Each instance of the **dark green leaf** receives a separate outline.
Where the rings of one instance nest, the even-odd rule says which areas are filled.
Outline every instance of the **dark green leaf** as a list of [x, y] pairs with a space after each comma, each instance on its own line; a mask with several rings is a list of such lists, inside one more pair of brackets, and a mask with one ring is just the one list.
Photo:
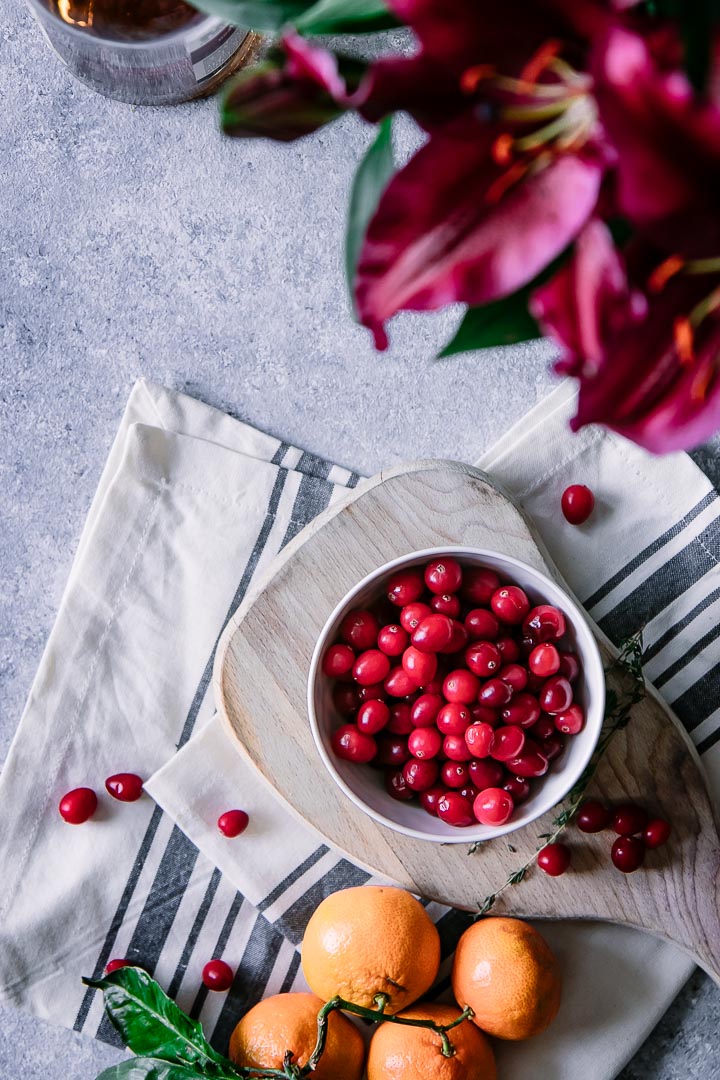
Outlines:
[[439, 352], [439, 358], [443, 358], [467, 351], [520, 342], [535, 339], [541, 336], [539, 326], [527, 310], [528, 290], [524, 289], [512, 295], [480, 307], [468, 308], [453, 339]]
[[109, 1068], [99, 1075], [96, 1080], [203, 1080], [203, 1074], [191, 1066], [183, 1066], [155, 1058], [136, 1057]]
[[401, 25], [381, 0], [318, 0], [315, 4], [294, 20], [296, 28], [306, 35], [324, 34], [369, 33], [394, 28]]
[[165, 993], [156, 981], [139, 968], [128, 967], [117, 970], [100, 979], [84, 979], [85, 985], [104, 991], [106, 1011], [129, 1050], [141, 1057], [157, 1058], [180, 1065], [192, 1066], [204, 1077], [222, 1077], [238, 1075], [229, 1061], [215, 1051], [206, 1040], [200, 1024], [190, 1019]]
[[193, 0], [193, 6], [206, 13], [217, 15], [231, 23], [255, 30], [272, 32], [279, 30], [285, 25], [293, 22], [313, 6], [313, 0]]
[[370, 220], [374, 214], [381, 196], [395, 169], [392, 145], [392, 117], [387, 117], [380, 123], [377, 135], [360, 164], [353, 182], [346, 228], [345, 259], [347, 281], [352, 298], [354, 277], [360, 252]]

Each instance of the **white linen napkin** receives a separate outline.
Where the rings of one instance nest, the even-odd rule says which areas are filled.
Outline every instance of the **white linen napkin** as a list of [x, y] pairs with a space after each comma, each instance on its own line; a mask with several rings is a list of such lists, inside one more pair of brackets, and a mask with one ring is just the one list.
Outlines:
[[[214, 716], [209, 687], [214, 648], [222, 627], [283, 543], [324, 507], [346, 496], [359, 479], [183, 395], [140, 381], [133, 391], [88, 518], [61, 608], [0, 782], [0, 797], [6, 816], [0, 846], [0, 995], [49, 1019], [112, 1040], [99, 997], [82, 991], [79, 975], [100, 971], [111, 956], [128, 956], [148, 967], [223, 1049], [236, 1016], [259, 996], [302, 985], [297, 948], [305, 921], [320, 898], [336, 888], [369, 880], [287, 812], [231, 747]], [[646, 623], [647, 670], [685, 721], [720, 786], [718, 500], [708, 481], [684, 454], [657, 460], [600, 430], [569, 436], [570, 390], [563, 386], [479, 462], [513, 491], [534, 518], [552, 555], [592, 614], [616, 641]], [[504, 1080], [522, 1076], [611, 1078], [636, 1049], [692, 969], [687, 959], [654, 939], [614, 927], [560, 923], [542, 927], [563, 959], [567, 989], [563, 1011], [549, 1032], [528, 1044], [500, 1048]], [[57, 800], [66, 789], [86, 783], [101, 792], [105, 776], [121, 771], [139, 771], [152, 798], [123, 806], [103, 796], [98, 816], [81, 828], [68, 827], [57, 817]], [[594, 519], [580, 530], [561, 525], [558, 496], [568, 482], [587, 482], [599, 498]], [[209, 995], [200, 987], [199, 970], [212, 955], [223, 955], [238, 972], [229, 995]], [[214, 826], [219, 812], [240, 803], [251, 815], [251, 826], [240, 840], [224, 840]], [[432, 905], [448, 954], [466, 916]]]

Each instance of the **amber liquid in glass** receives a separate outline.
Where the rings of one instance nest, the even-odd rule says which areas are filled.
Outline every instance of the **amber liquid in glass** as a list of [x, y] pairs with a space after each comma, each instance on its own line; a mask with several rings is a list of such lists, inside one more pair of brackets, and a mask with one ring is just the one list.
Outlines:
[[187, 27], [193, 22], [202, 18], [196, 10], [182, 0], [42, 0], [48, 10], [68, 25], [107, 40], [140, 42], [157, 38]]

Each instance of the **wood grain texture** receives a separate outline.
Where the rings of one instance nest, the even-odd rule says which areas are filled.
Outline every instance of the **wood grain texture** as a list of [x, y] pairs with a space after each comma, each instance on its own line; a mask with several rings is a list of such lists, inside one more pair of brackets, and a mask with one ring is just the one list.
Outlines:
[[[306, 678], [315, 641], [334, 606], [361, 578], [390, 559], [430, 546], [459, 545], [490, 548], [522, 560], [566, 585], [520, 509], [482, 472], [458, 463], [429, 461], [384, 472], [351, 493], [345, 503], [320, 516], [290, 543], [224, 632], [215, 663], [215, 701], [237, 746], [291, 809], [352, 860], [425, 896], [472, 911], [538, 848], [538, 835], [549, 832], [553, 812], [506, 838], [487, 842], [472, 856], [464, 844], [444, 846], [407, 837], [373, 821], [347, 799], [328, 774], [315, 748], [306, 713]], [[667, 848], [648, 859], [650, 865], [631, 875], [622, 875], [609, 864], [609, 834], [588, 836], [572, 831], [573, 871], [562, 879], [550, 879], [535, 867], [520, 885], [504, 891], [493, 911], [528, 917], [602, 919], [643, 929], [677, 943], [720, 983], [720, 919], [719, 915], [720, 843], [714, 811], [699, 759], [685, 731], [653, 690], [635, 708], [630, 726], [616, 735], [593, 780], [591, 792], [612, 801], [639, 798], [673, 823], [673, 837]], [[602, 650], [609, 656], [609, 644], [597, 630]]]

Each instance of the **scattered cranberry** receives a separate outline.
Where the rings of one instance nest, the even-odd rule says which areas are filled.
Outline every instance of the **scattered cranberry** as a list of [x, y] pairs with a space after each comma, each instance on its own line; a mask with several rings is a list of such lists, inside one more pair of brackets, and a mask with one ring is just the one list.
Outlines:
[[353, 679], [362, 686], [374, 685], [383, 682], [390, 670], [390, 661], [387, 655], [377, 649], [371, 649], [361, 653], [357, 658], [353, 667]]
[[340, 626], [340, 636], [342, 641], [359, 651], [363, 651], [375, 647], [380, 627], [377, 619], [371, 612], [364, 610], [353, 610], [343, 620]]
[[214, 991], [221, 992], [228, 990], [233, 985], [234, 975], [232, 968], [225, 962], [219, 959], [215, 959], [210, 961], [204, 966], [202, 974], [202, 981], [207, 988]]
[[407, 605], [403, 608], [400, 614], [400, 620], [401, 626], [408, 634], [412, 634], [419, 624], [427, 617], [432, 614], [432, 610], [427, 604], [420, 602], [416, 602]]
[[465, 617], [464, 624], [470, 640], [495, 641], [500, 631], [500, 623], [496, 616], [489, 610], [482, 608], [471, 609]]
[[471, 758], [484, 758], [490, 755], [494, 743], [495, 731], [493, 727], [486, 723], [481, 722], [471, 724], [466, 730], [464, 734], [464, 740], [468, 749], [473, 752], [470, 755]]
[[446, 676], [443, 686], [443, 692], [447, 701], [451, 703], [458, 702], [462, 704], [468, 704], [477, 700], [480, 683], [476, 675], [466, 669], [458, 668]]
[[437, 802], [437, 816], [447, 823], [456, 827], [465, 827], [475, 824], [475, 820], [471, 803], [457, 791], [444, 792]]
[[536, 698], [525, 692], [515, 695], [511, 702], [502, 709], [501, 718], [505, 724], [515, 725], [525, 728], [531, 727], [539, 720], [541, 713], [540, 706]]
[[561, 611], [552, 605], [539, 605], [532, 609], [524, 620], [523, 625], [523, 634], [533, 643], [539, 643], [558, 640], [566, 633], [566, 621]]
[[521, 753], [525, 746], [526, 738], [524, 731], [520, 727], [514, 726], [502, 726], [495, 729], [490, 755], [494, 760], [505, 762], [515, 758]]
[[399, 769], [387, 769], [385, 775], [385, 789], [390, 796], [398, 801], [409, 801], [415, 798], [415, 792], [411, 786], [407, 783], [403, 770]]
[[573, 525], [580, 525], [588, 519], [594, 509], [595, 501], [593, 493], [586, 485], [571, 485], [565, 489], [562, 495], [561, 502], [562, 511], [567, 521]]
[[412, 759], [405, 763], [402, 771], [406, 784], [414, 791], [421, 792], [432, 788], [437, 782], [439, 771], [439, 766], [436, 760], [424, 760]]
[[136, 966], [131, 960], [120, 958], [109, 960], [105, 968], [105, 973], [110, 974], [117, 970], [128, 967]]
[[375, 756], [377, 752], [377, 745], [373, 737], [363, 733], [351, 724], [344, 724], [335, 731], [331, 738], [331, 745], [334, 752], [339, 758], [360, 764], [370, 762]]
[[616, 868], [624, 873], [632, 873], [642, 865], [645, 855], [645, 844], [635, 836], [623, 835], [616, 839], [611, 850], [611, 859]]
[[588, 799], [582, 803], [575, 819], [578, 828], [585, 833], [594, 833], [602, 831], [608, 827], [612, 819], [612, 811], [602, 803], [597, 800]]
[[60, 815], [69, 824], [78, 825], [84, 823], [91, 818], [97, 809], [98, 803], [96, 794], [92, 789], [85, 787], [80, 787], [65, 794], [60, 801], [59, 806]]
[[434, 653], [422, 652], [411, 645], [403, 652], [402, 663], [403, 669], [417, 687], [424, 687], [433, 680], [437, 671], [437, 658]]
[[569, 709], [573, 699], [573, 692], [570, 682], [561, 676], [555, 676], [547, 680], [539, 694], [540, 705], [545, 712], [552, 713], [562, 713]]
[[439, 713], [444, 705], [444, 698], [438, 693], [430, 693], [426, 692], [416, 699], [411, 708], [411, 718], [412, 726], [417, 727], [430, 727], [435, 724]]
[[471, 714], [467, 706], [457, 702], [450, 702], [442, 706], [437, 715], [436, 722], [437, 728], [444, 734], [450, 734], [463, 735], [471, 722]]
[[362, 704], [357, 715], [357, 728], [366, 735], [374, 735], [387, 726], [390, 720], [390, 709], [385, 702], [375, 699]]
[[227, 811], [220, 815], [217, 821], [217, 827], [222, 834], [229, 838], [234, 838], [240, 835], [247, 829], [249, 822], [249, 816], [245, 811], [237, 809]]
[[528, 666], [533, 674], [545, 678], [552, 676], [558, 673], [561, 661], [558, 649], [552, 643], [546, 642], [538, 645], [533, 649], [528, 658]]
[[479, 677], [486, 678], [491, 676], [497, 672], [501, 666], [502, 661], [500, 652], [492, 642], [482, 641], [468, 646], [465, 652], [465, 662], [470, 671]]
[[585, 723], [585, 716], [583, 711], [576, 703], [567, 710], [561, 713], [555, 714], [555, 726], [560, 733], [573, 736], [583, 730]]
[[517, 586], [503, 586], [494, 593], [491, 599], [491, 606], [493, 611], [502, 622], [513, 625], [522, 623], [530, 608], [530, 603], [524, 591]]
[[411, 732], [407, 741], [408, 750], [412, 756], [419, 759], [434, 758], [439, 754], [442, 747], [443, 736], [436, 728], [426, 728], [418, 728]]
[[441, 767], [440, 778], [447, 788], [459, 789], [466, 785], [470, 780], [470, 776], [468, 766], [463, 763], [451, 761], [445, 761]]
[[486, 759], [484, 760], [471, 760], [467, 767], [469, 776], [471, 781], [480, 791], [490, 787], [497, 787], [501, 785], [506, 774], [502, 765], [494, 760]]
[[571, 851], [565, 844], [557, 842], [546, 845], [539, 853], [537, 859], [538, 866], [548, 875], [554, 877], [561, 876], [569, 868], [571, 860]]
[[136, 774], [128, 773], [120, 773], [107, 778], [105, 782], [106, 789], [111, 796], [121, 802], [133, 802], [138, 800], [143, 794], [143, 781], [141, 777]]
[[504, 825], [510, 818], [514, 809], [514, 802], [512, 796], [501, 788], [489, 788], [479, 793], [473, 804], [473, 811], [476, 818], [481, 824], [497, 827]]
[[457, 560], [451, 557], [444, 557], [428, 564], [425, 570], [424, 577], [425, 584], [432, 593], [439, 595], [449, 593], [455, 593], [460, 587], [462, 580], [462, 569]]
[[630, 836], [644, 832], [649, 820], [649, 816], [643, 808], [633, 803], [625, 803], [616, 807], [612, 820], [612, 828], [617, 834]]
[[649, 821], [643, 833], [643, 838], [646, 848], [653, 849], [659, 847], [665, 844], [669, 838], [671, 833], [671, 826], [665, 819], [656, 818]]
[[461, 592], [465, 599], [477, 605], [487, 605], [501, 584], [499, 576], [490, 569], [478, 567], [469, 567], [464, 570]]
[[382, 627], [378, 635], [377, 646], [382, 652], [391, 657], [400, 657], [409, 643], [409, 634], [402, 626], [393, 623]]
[[392, 697], [405, 698], [418, 691], [417, 684], [400, 665], [390, 671], [384, 681], [384, 687], [386, 692]]
[[456, 618], [460, 615], [461, 605], [459, 597], [451, 594], [435, 595], [430, 601], [430, 605], [433, 611], [439, 613]]
[[508, 703], [512, 699], [513, 693], [513, 689], [510, 684], [499, 678], [493, 678], [484, 683], [478, 696], [479, 703], [486, 706], [494, 708], [500, 708]]

